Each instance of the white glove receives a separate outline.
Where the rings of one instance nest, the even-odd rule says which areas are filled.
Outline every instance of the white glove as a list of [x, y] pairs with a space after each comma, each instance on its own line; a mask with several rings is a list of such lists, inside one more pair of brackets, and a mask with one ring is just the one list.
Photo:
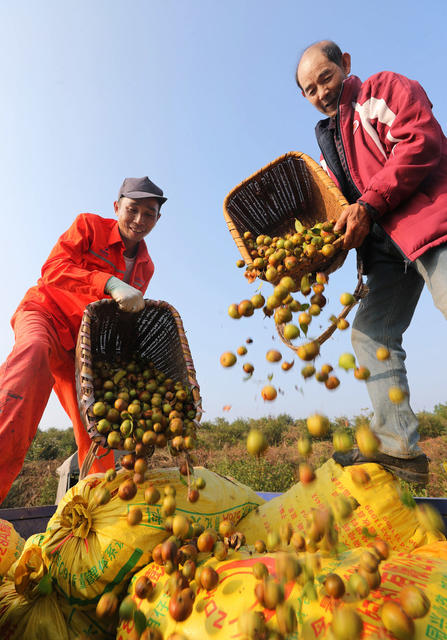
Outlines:
[[118, 304], [121, 309], [128, 312], [137, 312], [142, 310], [145, 305], [142, 293], [137, 289], [129, 285], [116, 277], [112, 276], [107, 282], [105, 288], [105, 292], [109, 294]]

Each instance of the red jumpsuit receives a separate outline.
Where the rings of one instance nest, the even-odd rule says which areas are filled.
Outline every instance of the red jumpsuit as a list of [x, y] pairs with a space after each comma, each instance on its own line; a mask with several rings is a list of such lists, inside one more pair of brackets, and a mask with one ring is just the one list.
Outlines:
[[[0, 505], [6, 496], [12, 483], [20, 471], [28, 449], [36, 433], [40, 420], [53, 388], [72, 422], [79, 453], [79, 466], [83, 462], [91, 442], [80, 417], [77, 404], [74, 369], [74, 350], [83, 311], [89, 303], [109, 296], [104, 293], [105, 286], [111, 275], [123, 279], [125, 268], [123, 253], [125, 248], [120, 235], [117, 221], [86, 213], [78, 216], [72, 225], [59, 239], [42, 268], [42, 274], [36, 286], [28, 290], [11, 320], [15, 335], [15, 346], [0, 370]], [[144, 241], [140, 241], [129, 284], [144, 293], [154, 272], [154, 267]], [[113, 465], [113, 454], [109, 455], [100, 460], [96, 460], [91, 472], [104, 471]]]

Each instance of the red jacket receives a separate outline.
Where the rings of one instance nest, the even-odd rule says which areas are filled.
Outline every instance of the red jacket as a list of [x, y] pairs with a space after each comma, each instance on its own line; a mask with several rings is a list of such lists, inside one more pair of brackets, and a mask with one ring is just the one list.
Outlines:
[[[122, 279], [125, 272], [125, 263], [123, 255], [125, 248], [120, 235], [117, 220], [106, 219], [94, 214], [85, 213], [77, 216], [73, 224], [59, 239], [42, 268], [41, 277], [35, 287], [30, 288], [21, 302], [16, 312], [22, 309], [37, 309], [48, 313], [52, 318], [62, 345], [67, 351], [75, 346], [82, 315], [86, 306], [96, 300], [109, 297], [104, 292], [105, 285], [112, 275]], [[148, 253], [145, 241], [140, 241], [138, 251], [129, 284], [140, 290], [144, 293], [154, 272], [154, 265]], [[14, 324], [14, 315], [10, 323]]]
[[[410, 260], [414, 260], [431, 248], [447, 241], [447, 140], [432, 112], [432, 105], [420, 84], [401, 75], [387, 71], [376, 74], [363, 83], [355, 76], [351, 76], [344, 81], [339, 101], [338, 114], [339, 129], [351, 178], [360, 195], [358, 199], [372, 206], [377, 212], [376, 219], [402, 251]], [[317, 137], [329, 174], [339, 184], [329, 144], [328, 118], [317, 124]]]

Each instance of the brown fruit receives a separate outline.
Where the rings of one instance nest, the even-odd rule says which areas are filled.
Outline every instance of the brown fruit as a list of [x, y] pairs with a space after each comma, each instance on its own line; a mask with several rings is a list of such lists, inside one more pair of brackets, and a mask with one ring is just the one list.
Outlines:
[[428, 612], [430, 608], [430, 601], [426, 594], [421, 589], [415, 585], [406, 585], [401, 590], [399, 594], [399, 600], [403, 609], [407, 615], [414, 619], [424, 617]]
[[309, 464], [305, 463], [299, 463], [299, 480], [303, 485], [311, 483], [315, 480], [315, 474], [312, 468]]
[[266, 551], [266, 545], [264, 541], [262, 540], [256, 540], [254, 544], [254, 547], [257, 553], [265, 553]]
[[187, 495], [187, 498], [189, 502], [194, 503], [199, 499], [199, 491], [195, 488], [190, 488]]
[[245, 300], [241, 301], [238, 306], [238, 311], [241, 316], [248, 317], [254, 314], [254, 308], [251, 300]]
[[154, 590], [154, 586], [152, 582], [145, 576], [141, 576], [136, 580], [134, 588], [135, 594], [138, 598], [143, 599], [150, 598]]
[[269, 350], [266, 354], [266, 359], [270, 362], [278, 362], [281, 360], [282, 356], [280, 352], [272, 349], [273, 350]]
[[123, 481], [120, 485], [118, 490], [118, 494], [121, 499], [126, 501], [130, 500], [136, 496], [137, 490], [137, 486], [132, 479], [128, 479]]
[[299, 533], [298, 532], [294, 532], [291, 538], [290, 543], [296, 552], [304, 551], [305, 549], [305, 540], [303, 536]]
[[350, 469], [351, 478], [355, 485], [364, 486], [368, 485], [370, 481], [370, 477], [368, 473], [360, 466], [355, 466]]
[[385, 628], [390, 632], [399, 640], [411, 640], [414, 638], [415, 630], [414, 622], [397, 603], [390, 601], [386, 601], [383, 605], [380, 612], [382, 622]]
[[130, 526], [135, 526], [141, 522], [143, 517], [143, 513], [139, 507], [131, 507], [127, 515], [127, 521]]
[[205, 590], [209, 591], [213, 589], [217, 586], [219, 579], [218, 572], [217, 574], [216, 570], [209, 566], [205, 566], [202, 570], [200, 577], [200, 583]]
[[334, 573], [330, 573], [326, 576], [324, 584], [327, 595], [333, 598], [338, 599], [342, 598], [345, 592], [345, 585], [343, 580], [338, 574]]
[[191, 588], [187, 587], [173, 594], [169, 602], [169, 613], [174, 620], [178, 622], [186, 620], [192, 612], [195, 595]]
[[374, 551], [380, 559], [381, 560], [386, 560], [389, 556], [389, 547], [388, 543], [380, 539], [376, 539], [373, 543], [373, 549]]
[[217, 539], [217, 533], [212, 534], [210, 530], [206, 530], [198, 537], [197, 542], [197, 547], [200, 552], [211, 552]]
[[370, 573], [374, 573], [377, 571], [380, 561], [380, 560], [375, 554], [370, 552], [366, 550], [361, 554], [360, 559], [360, 568], [361, 568]]
[[358, 570], [359, 575], [365, 578], [371, 590], [375, 590], [378, 589], [381, 583], [381, 576], [379, 571], [372, 572], [366, 571], [361, 565]]
[[243, 367], [244, 372], [248, 374], [252, 374], [254, 370], [254, 366], [252, 364], [248, 363], [244, 363], [242, 369]]

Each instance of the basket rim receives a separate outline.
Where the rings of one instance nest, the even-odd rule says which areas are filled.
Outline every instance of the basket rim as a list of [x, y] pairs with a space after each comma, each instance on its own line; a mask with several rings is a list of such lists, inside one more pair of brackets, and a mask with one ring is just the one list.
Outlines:
[[319, 175], [322, 173], [321, 177], [326, 179], [331, 182], [327, 186], [338, 191], [340, 201], [340, 205], [344, 207], [350, 205], [338, 187], [326, 173], [322, 167], [309, 155], [299, 151], [290, 151], [276, 158], [253, 173], [238, 184], [228, 193], [224, 199], [223, 207], [224, 209], [224, 215], [226, 214], [232, 219], [228, 209], [228, 202], [238, 190], [258, 176], [260, 176], [270, 168], [290, 157], [301, 159]]

